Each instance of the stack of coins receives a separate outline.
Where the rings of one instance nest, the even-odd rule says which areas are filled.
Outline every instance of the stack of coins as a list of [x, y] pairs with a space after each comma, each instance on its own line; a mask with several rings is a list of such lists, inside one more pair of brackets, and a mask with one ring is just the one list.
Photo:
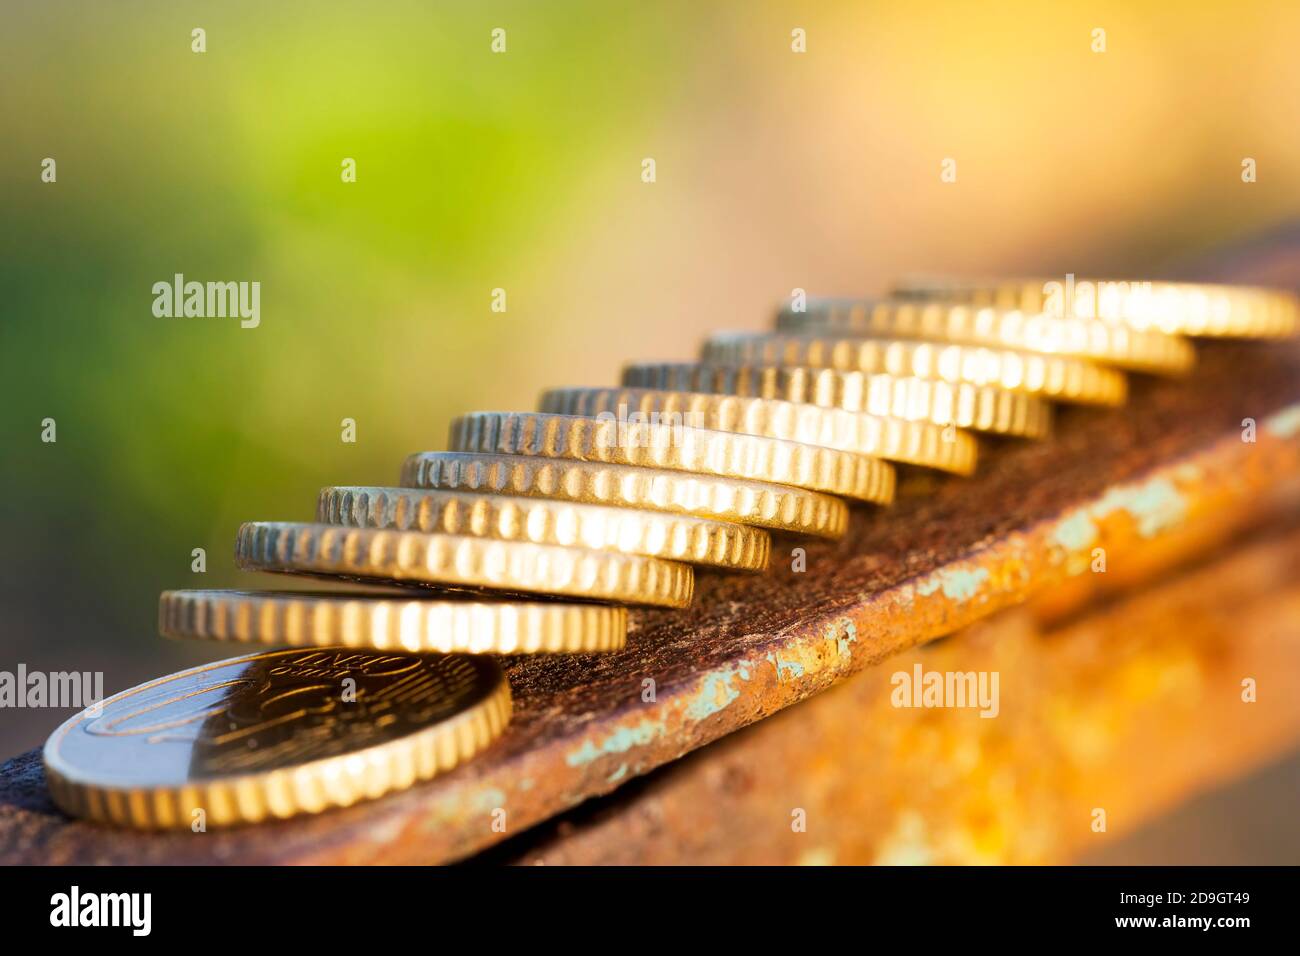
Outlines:
[[510, 715], [510, 689], [494, 655], [604, 653], [625, 647], [631, 607], [683, 608], [692, 600], [695, 565], [743, 574], [767, 568], [773, 531], [838, 538], [848, 526], [848, 503], [888, 506], [896, 489], [896, 465], [968, 476], [976, 469], [979, 435], [1041, 440], [1051, 434], [1053, 402], [1113, 407], [1127, 400], [1127, 372], [1184, 376], [1194, 365], [1189, 335], [1265, 337], [1295, 334], [1300, 323], [1296, 297], [1269, 290], [1153, 283], [1073, 282], [1061, 291], [1050, 281], [908, 283], [887, 300], [804, 300], [781, 310], [772, 334], [720, 333], [705, 341], [699, 362], [627, 365], [618, 387], [548, 389], [535, 412], [473, 412], [453, 421], [447, 450], [416, 452], [401, 466], [400, 487], [329, 487], [320, 492], [314, 522], [248, 522], [237, 534], [236, 561], [243, 569], [350, 581], [363, 589], [322, 591], [169, 591], [160, 598], [161, 631], [168, 636], [286, 647], [190, 670], [125, 692], [69, 720], [51, 736], [44, 754], [52, 794], [68, 812], [125, 825], [200, 829], [346, 806], [429, 778], [475, 756], [503, 732]]

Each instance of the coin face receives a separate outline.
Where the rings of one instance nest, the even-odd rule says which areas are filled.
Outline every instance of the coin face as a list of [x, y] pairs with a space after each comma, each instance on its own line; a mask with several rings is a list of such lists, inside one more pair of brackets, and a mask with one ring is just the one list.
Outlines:
[[194, 668], [128, 690], [67, 720], [48, 740], [43, 754], [55, 802], [72, 814], [142, 827], [189, 826], [200, 809], [206, 823], [220, 824], [287, 816], [347, 804], [425, 779], [475, 753], [501, 732], [509, 713], [509, 691], [499, 667], [489, 658], [458, 656], [415, 656], [329, 648], [267, 652]]

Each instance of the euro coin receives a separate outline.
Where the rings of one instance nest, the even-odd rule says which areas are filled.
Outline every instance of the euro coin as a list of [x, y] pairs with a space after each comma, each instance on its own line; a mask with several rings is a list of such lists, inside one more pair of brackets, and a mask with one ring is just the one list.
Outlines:
[[664, 425], [607, 418], [524, 413], [478, 412], [457, 418], [452, 424], [449, 444], [454, 451], [526, 455], [650, 467], [783, 484], [878, 503], [890, 503], [894, 492], [895, 473], [887, 462], [858, 453], [769, 438], [708, 430], [688, 425]]
[[913, 421], [772, 399], [646, 388], [572, 388], [547, 390], [539, 402], [539, 411], [559, 414], [591, 416], [608, 413], [672, 420], [701, 421], [701, 428], [757, 435], [853, 451], [900, 463], [920, 466], [966, 475], [975, 469], [977, 443], [970, 433], [957, 429], [949, 430], [929, 422]]
[[963, 428], [1009, 436], [1043, 438], [1050, 432], [1051, 405], [1035, 396], [994, 387], [902, 376], [787, 366], [729, 366], [686, 364], [669, 364], [653, 366], [630, 366], [624, 371], [623, 384], [633, 387], [656, 387], [749, 396], [815, 405], [913, 421], [927, 421], [944, 427]]
[[334, 646], [391, 652], [493, 654], [584, 653], [614, 651], [625, 647], [628, 617], [626, 607], [588, 603], [424, 599], [395, 590], [374, 592], [288, 592], [232, 590], [180, 590], [163, 592], [160, 598], [160, 631], [165, 637], [300, 647]]
[[823, 299], [808, 301], [806, 311], [782, 310], [777, 316], [777, 331], [794, 334], [815, 333], [919, 339], [1078, 357], [1137, 371], [1174, 375], [1189, 372], [1194, 363], [1194, 351], [1188, 340], [1165, 332], [1097, 319], [925, 300], [853, 300]]
[[429, 779], [471, 758], [501, 734], [510, 717], [510, 690], [499, 666], [488, 657], [392, 654], [336, 648], [270, 651], [189, 669], [130, 689], [70, 718], [51, 735], [43, 751], [49, 790], [57, 805], [71, 815], [135, 828], [195, 830], [281, 818], [354, 804]]
[[765, 365], [791, 365], [937, 379], [942, 381], [996, 387], [1045, 397], [1057, 401], [1110, 406], [1123, 405], [1127, 391], [1124, 373], [1085, 359], [1036, 352], [914, 340], [849, 337], [832, 334], [783, 335], [779, 334], [724, 333], [713, 336], [705, 345], [700, 356], [704, 364]]
[[771, 535], [759, 528], [698, 517], [479, 492], [372, 487], [324, 488], [319, 498], [317, 520], [330, 524], [479, 536], [518, 541], [607, 550], [740, 570], [762, 570], [768, 566]]
[[690, 565], [638, 555], [456, 535], [343, 527], [319, 523], [249, 522], [240, 527], [236, 545], [236, 563], [244, 569], [318, 575], [474, 590], [495, 590], [682, 608], [690, 603], [694, 579]]
[[1056, 278], [958, 281], [944, 280], [912, 280], [897, 287], [899, 297], [955, 302], [1082, 318], [1098, 318], [1139, 328], [1198, 337], [1275, 338], [1292, 336], [1300, 332], [1300, 300], [1292, 293], [1260, 287], [1161, 281]]
[[847, 528], [848, 508], [841, 499], [817, 492], [767, 483], [652, 468], [528, 456], [446, 452], [422, 452], [409, 456], [402, 466], [400, 482], [404, 487], [481, 491], [550, 500], [606, 505], [696, 516], [833, 539], [841, 537]]

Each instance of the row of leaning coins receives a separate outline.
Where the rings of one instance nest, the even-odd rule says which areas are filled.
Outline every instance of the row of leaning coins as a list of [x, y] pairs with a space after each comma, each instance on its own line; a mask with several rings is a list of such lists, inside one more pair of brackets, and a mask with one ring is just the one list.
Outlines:
[[556, 388], [542, 394], [538, 412], [477, 412], [452, 423], [448, 451], [418, 452], [403, 464], [399, 487], [334, 487], [321, 491], [314, 523], [250, 522], [239, 531], [235, 557], [242, 568], [359, 582], [361, 591], [168, 591], [160, 599], [163, 634], [289, 647], [186, 671], [123, 693], [105, 703], [115, 719], [186, 728], [149, 738], [178, 752], [172, 760], [147, 762], [154, 775], [121, 774], [140, 735], [94, 733], [101, 715], [79, 715], [53, 734], [45, 750], [50, 789], [61, 806], [78, 815], [141, 827], [193, 827], [197, 813], [214, 825], [249, 822], [346, 805], [427, 779], [472, 757], [503, 732], [511, 712], [509, 684], [493, 655], [615, 652], [627, 643], [629, 606], [685, 607], [693, 596], [693, 565], [752, 572], [768, 566], [772, 530], [838, 538], [846, 532], [849, 500], [887, 505], [895, 493], [895, 464], [969, 476], [977, 464], [976, 433], [1037, 438], [1050, 434], [1052, 401], [1119, 406], [1128, 394], [1124, 371], [1186, 374], [1194, 359], [1186, 334], [1273, 336], [1296, 331], [1295, 299], [1274, 291], [1178, 286], [1177, 295], [1134, 282], [1129, 300], [1108, 284], [1091, 306], [1032, 297], [1033, 282], [911, 284], [887, 300], [812, 300], [782, 309], [772, 334], [722, 333], [705, 342], [699, 363], [630, 364], [619, 388]]

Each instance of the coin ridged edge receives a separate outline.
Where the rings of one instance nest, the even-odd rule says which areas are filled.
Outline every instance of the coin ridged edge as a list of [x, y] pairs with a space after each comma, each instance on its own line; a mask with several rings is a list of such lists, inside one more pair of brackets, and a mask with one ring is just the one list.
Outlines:
[[652, 367], [630, 366], [624, 371], [624, 384], [635, 388], [643, 382], [671, 381], [675, 388], [765, 398], [837, 408], [884, 417], [892, 417], [1020, 437], [1043, 438], [1050, 433], [1052, 406], [1044, 398], [994, 387], [890, 375], [792, 366], [737, 366], [682, 364], [657, 366], [652, 376], [647, 370]]
[[689, 565], [658, 558], [585, 549], [422, 532], [354, 528], [316, 523], [248, 522], [240, 527], [236, 544], [236, 563], [243, 569], [315, 574], [573, 597], [678, 608], [688, 606], [693, 592], [693, 570]]
[[1135, 370], [1167, 374], [1186, 374], [1195, 363], [1193, 344], [1179, 336], [1096, 319], [1058, 316], [924, 300], [904, 301], [809, 300], [806, 310], [797, 312], [785, 307], [777, 316], [776, 331], [795, 333], [842, 332], [846, 334], [913, 338], [1073, 356]]
[[318, 499], [317, 521], [336, 525], [453, 534], [462, 534], [551, 545], [615, 551], [738, 570], [763, 570], [768, 566], [771, 536], [761, 529], [739, 523], [687, 515], [479, 492], [361, 486], [323, 488]]
[[588, 416], [625, 409], [638, 414], [701, 415], [702, 427], [839, 448], [896, 462], [933, 468], [962, 475], [973, 473], [977, 456], [977, 444], [972, 434], [958, 429], [947, 435], [942, 427], [929, 422], [907, 420], [784, 400], [649, 387], [648, 388], [563, 388], [546, 390], [539, 399], [540, 412]]
[[1121, 371], [1081, 357], [968, 344], [819, 334], [790, 334], [717, 333], [705, 342], [700, 355], [703, 364], [766, 365], [791, 365], [937, 379], [953, 383], [966, 382], [979, 386], [990, 386], [1037, 395], [1059, 401], [1110, 406], [1122, 406], [1127, 396], [1127, 380]]
[[219, 590], [163, 591], [159, 603], [160, 632], [166, 637], [301, 647], [342, 647], [404, 653], [477, 654], [594, 653], [620, 650], [626, 645], [627, 608], [614, 605], [508, 601], [495, 602], [459, 601], [348, 594], [323, 595], [308, 593]]
[[[1095, 318], [1175, 335], [1216, 338], [1275, 339], [1291, 337], [1300, 332], [1300, 299], [1286, 290], [1266, 287], [1184, 282], [1075, 278], [1074, 288], [1092, 287], [1086, 298], [1075, 291], [1070, 314], [1080, 318]], [[896, 284], [894, 294], [899, 298], [960, 303], [1031, 312], [1043, 311], [1056, 293], [1048, 293], [1048, 285], [1065, 288], [1061, 279], [1023, 279], [962, 281], [918, 280]], [[1089, 300], [1094, 308], [1080, 307]]]
[[597, 418], [513, 412], [475, 412], [453, 420], [449, 438], [450, 450], [539, 456], [668, 469], [785, 484], [882, 504], [892, 501], [894, 490], [893, 467], [881, 460], [858, 453], [750, 435]]
[[650, 468], [515, 455], [451, 452], [416, 452], [403, 461], [399, 483], [405, 487], [492, 492], [553, 500], [647, 509], [752, 525], [774, 530], [836, 539], [843, 536], [848, 524], [848, 507], [841, 499], [819, 492], [756, 481]]

